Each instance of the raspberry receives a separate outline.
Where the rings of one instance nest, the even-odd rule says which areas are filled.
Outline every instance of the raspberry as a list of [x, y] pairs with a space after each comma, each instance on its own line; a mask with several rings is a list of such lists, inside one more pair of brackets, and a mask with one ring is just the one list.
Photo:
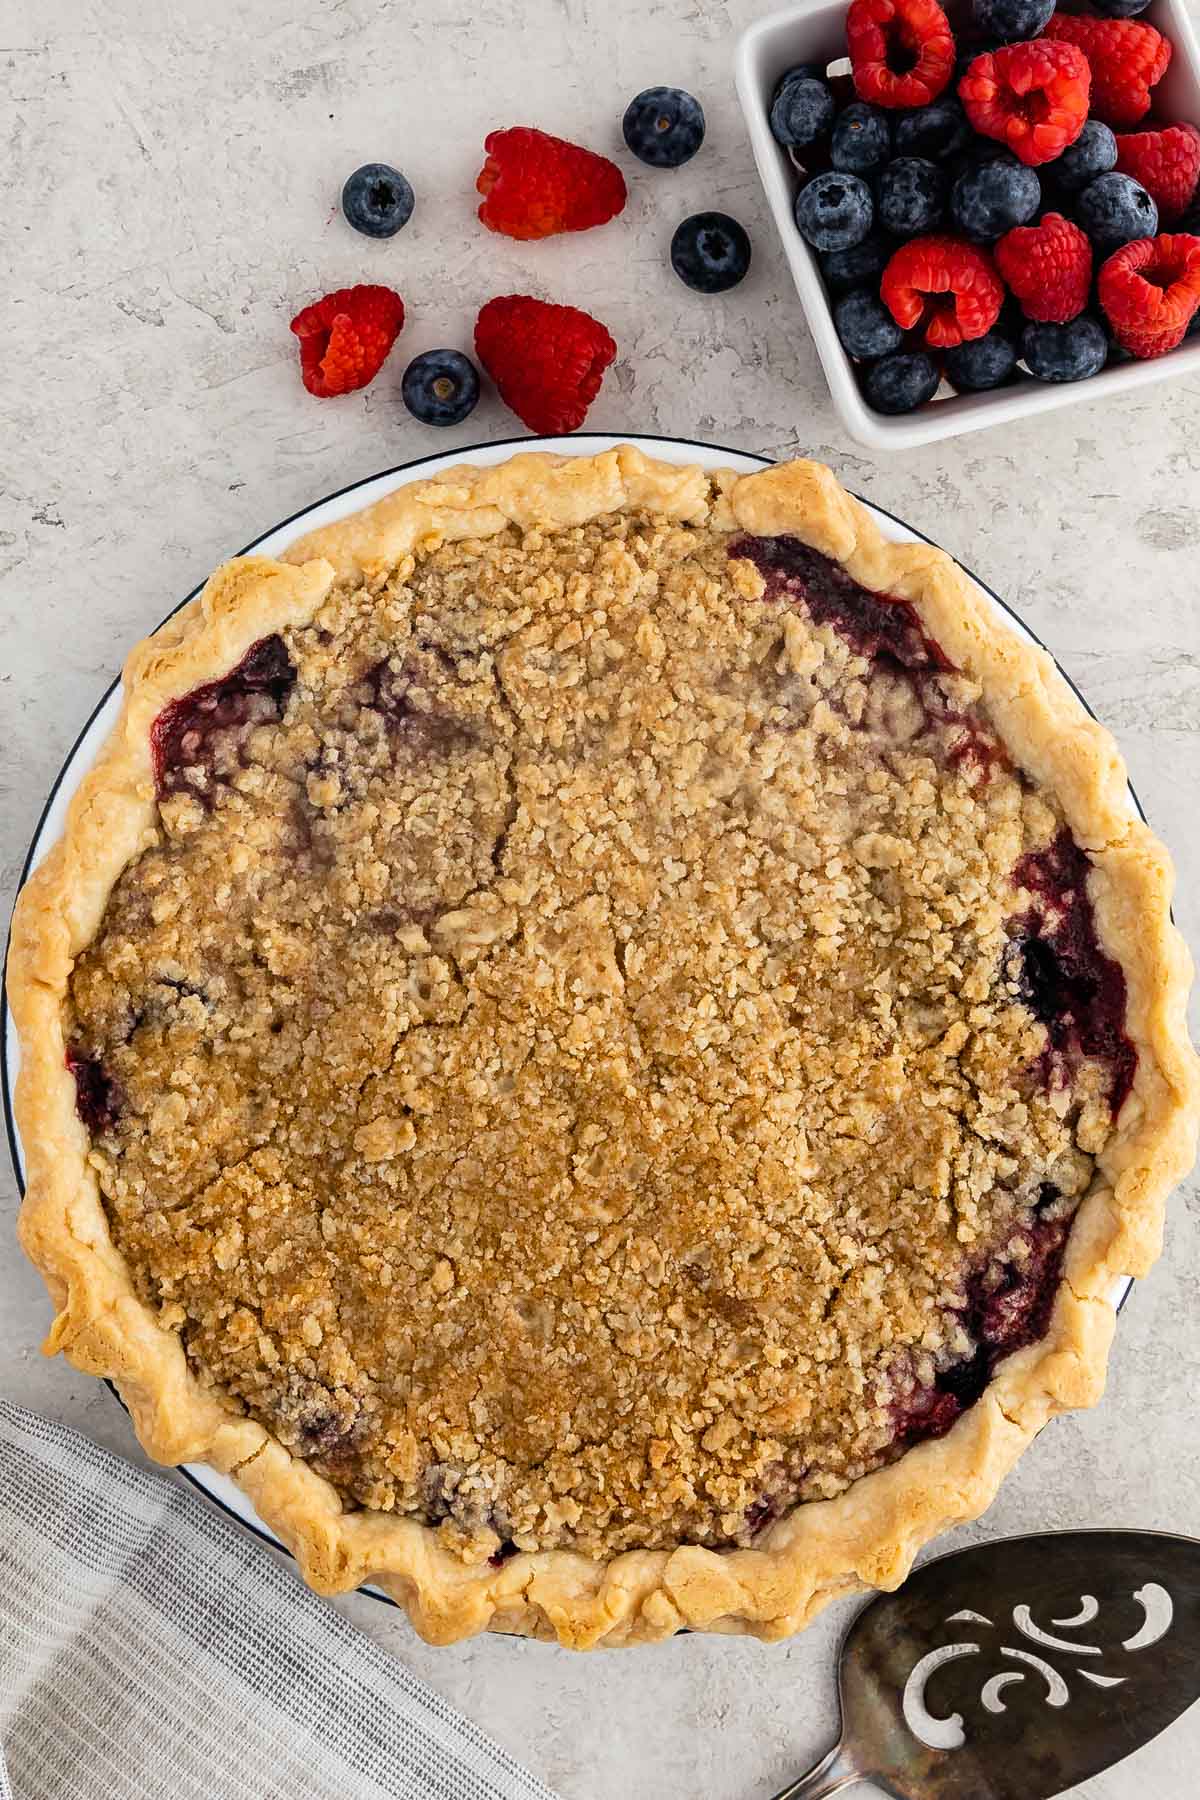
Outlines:
[[846, 20], [847, 48], [852, 67], [855, 88], [860, 98], [886, 108], [912, 108], [927, 105], [946, 88], [954, 68], [955, 47], [949, 23], [937, 0], [852, 0]]
[[932, 348], [950, 348], [986, 334], [998, 319], [1005, 290], [990, 256], [979, 248], [947, 235], [919, 237], [902, 246], [889, 260], [881, 281], [881, 296], [896, 322], [906, 330], [924, 324], [925, 343]]
[[616, 344], [606, 328], [588, 314], [571, 306], [551, 304], [520, 294], [492, 298], [481, 310], [475, 325], [475, 349], [505, 402], [534, 433], [558, 434], [576, 430], [600, 388], [604, 372], [616, 355]]
[[1065, 323], [1083, 311], [1088, 301], [1092, 270], [1092, 249], [1085, 234], [1074, 224], [1056, 212], [1046, 213], [1037, 225], [1018, 227], [1008, 232], [995, 246], [994, 255], [999, 271], [1028, 319]]
[[1200, 176], [1200, 131], [1191, 124], [1179, 124], [1160, 129], [1122, 135], [1117, 140], [1117, 169], [1135, 179], [1149, 192], [1165, 222], [1172, 223], [1186, 211], [1196, 194]]
[[1003, 47], [975, 58], [959, 83], [959, 94], [970, 122], [979, 133], [1005, 143], [1022, 162], [1033, 167], [1057, 158], [1081, 134], [1088, 115], [1091, 74], [1086, 56], [1074, 45], [1040, 40]]
[[1138, 359], [1154, 358], [1174, 348], [1186, 334], [1191, 320], [1200, 307], [1200, 237], [1184, 234], [1166, 234], [1132, 241], [1113, 253], [1101, 267], [1098, 283], [1099, 301], [1111, 324], [1118, 343]]
[[1045, 35], [1052, 40], [1074, 44], [1084, 52], [1092, 71], [1092, 113], [1113, 127], [1135, 126], [1151, 107], [1151, 89], [1163, 76], [1172, 55], [1172, 45], [1155, 28], [1139, 20], [1101, 19], [1055, 13], [1046, 27]]
[[623, 210], [628, 195], [621, 171], [609, 159], [534, 128], [520, 127], [491, 132], [485, 140], [486, 160], [475, 185], [485, 198], [478, 210], [479, 219], [492, 231], [520, 240], [538, 239], [562, 232], [584, 230], [605, 223]]
[[300, 311], [291, 321], [290, 329], [299, 338], [302, 378], [307, 391], [322, 398], [340, 395], [367, 385], [379, 371], [403, 325], [406, 310], [400, 296], [386, 286], [363, 284], [333, 292]]

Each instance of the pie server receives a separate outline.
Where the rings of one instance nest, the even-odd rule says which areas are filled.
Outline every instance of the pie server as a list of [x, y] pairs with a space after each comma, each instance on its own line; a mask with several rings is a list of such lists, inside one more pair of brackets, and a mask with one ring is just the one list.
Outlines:
[[838, 1681], [842, 1726], [841, 1740], [814, 1768], [777, 1794], [773, 1800], [816, 1800], [867, 1779], [898, 1800], [1047, 1800], [1113, 1765], [1160, 1733], [1200, 1697], [1200, 1539], [1147, 1531], [1094, 1530], [1008, 1538], [950, 1554], [923, 1564], [897, 1592], [876, 1598], [855, 1617], [841, 1646]]

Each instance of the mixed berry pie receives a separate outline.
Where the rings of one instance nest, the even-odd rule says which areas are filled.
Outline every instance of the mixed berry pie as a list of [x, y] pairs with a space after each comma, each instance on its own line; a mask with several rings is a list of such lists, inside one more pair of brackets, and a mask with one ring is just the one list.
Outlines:
[[379, 1582], [434, 1642], [493, 1628], [585, 1647], [661, 1639], [684, 1626], [783, 1637], [855, 1586], [896, 1586], [932, 1534], [979, 1513], [1040, 1425], [1101, 1392], [1117, 1275], [1145, 1273], [1158, 1251], [1165, 1197], [1194, 1156], [1198, 1076], [1183, 1024], [1190, 963], [1169, 918], [1169, 859], [1129, 809], [1120, 757], [1041, 652], [1019, 639], [944, 553], [888, 541], [825, 467], [801, 461], [745, 477], [666, 465], [626, 448], [591, 458], [528, 456], [414, 485], [268, 559], [237, 559], [130, 658], [121, 719], [17, 909], [9, 981], [23, 1052], [17, 1104], [30, 1175], [20, 1234], [59, 1308], [48, 1346], [118, 1383], [146, 1449], [162, 1461], [205, 1460], [234, 1477], [322, 1592]]

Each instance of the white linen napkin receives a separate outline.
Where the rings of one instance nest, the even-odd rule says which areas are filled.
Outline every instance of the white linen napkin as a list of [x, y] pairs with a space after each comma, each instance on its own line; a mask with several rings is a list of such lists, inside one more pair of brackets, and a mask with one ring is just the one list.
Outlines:
[[551, 1792], [438, 1695], [366, 1638], [249, 1537], [178, 1485], [136, 1469], [66, 1428], [0, 1399], [0, 1800], [555, 1800]]

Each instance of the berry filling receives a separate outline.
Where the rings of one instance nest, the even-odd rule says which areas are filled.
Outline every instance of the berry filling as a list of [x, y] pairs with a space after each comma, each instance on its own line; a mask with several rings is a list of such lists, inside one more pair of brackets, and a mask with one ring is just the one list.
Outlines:
[[429, 705], [431, 677], [436, 670], [453, 672], [455, 664], [447, 652], [433, 644], [418, 642], [416, 656], [406, 657], [398, 669], [386, 658], [368, 670], [362, 681], [370, 695], [369, 704], [382, 716], [390, 738], [401, 744], [410, 756], [447, 755], [474, 742], [477, 734], [466, 720], [443, 711], [432, 711]]
[[81, 1121], [94, 1137], [114, 1129], [120, 1113], [121, 1095], [118, 1085], [99, 1058], [74, 1045], [68, 1048], [65, 1059], [66, 1067], [73, 1076], [76, 1087], [76, 1110]]
[[220, 741], [231, 732], [243, 734], [256, 725], [280, 720], [297, 676], [281, 637], [274, 635], [259, 640], [228, 675], [195, 689], [164, 707], [154, 720], [149, 737], [158, 799], [184, 791], [209, 806], [211, 781], [222, 759]]

